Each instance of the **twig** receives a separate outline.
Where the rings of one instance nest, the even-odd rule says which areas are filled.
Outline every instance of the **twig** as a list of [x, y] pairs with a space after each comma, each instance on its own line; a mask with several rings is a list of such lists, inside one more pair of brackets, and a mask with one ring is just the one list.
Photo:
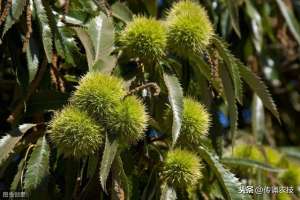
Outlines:
[[19, 102], [14, 110], [9, 116], [6, 121], [11, 124], [15, 123], [16, 120], [23, 110], [25, 102], [27, 102], [31, 96], [35, 91], [39, 85], [47, 68], [47, 61], [46, 57], [45, 57], [39, 69], [39, 70], [34, 79], [31, 83], [28, 91], [24, 98]]
[[24, 42], [22, 51], [25, 52], [26, 52], [27, 46], [28, 48], [30, 38], [32, 31], [32, 12], [30, 6], [30, 1], [28, 1], [28, 4], [26, 10], [26, 23], [27, 31], [26, 33]]
[[4, 22], [9, 13], [9, 11], [12, 5], [12, 0], [7, 0], [6, 6], [5, 7], [1, 15], [0, 20], [0, 25]]
[[61, 20], [65, 25], [70, 26], [78, 26], [75, 24], [73, 24], [66, 21], [66, 17], [68, 14], [69, 10], [70, 0], [65, 0], [65, 2], [63, 6], [63, 14], [61, 18]]
[[129, 96], [133, 95], [133, 94], [138, 92], [144, 89], [149, 88], [153, 88], [154, 90], [153, 94], [154, 96], [158, 96], [160, 93], [160, 88], [156, 83], [152, 82], [148, 83], [147, 83], [143, 85], [137, 87], [129, 91], [124, 97], [124, 99]]
[[51, 78], [52, 81], [55, 85], [56, 89], [57, 89], [61, 92], [65, 92], [65, 88], [63, 79], [62, 79], [58, 70], [57, 63], [58, 58], [56, 53], [54, 51], [52, 58], [52, 65], [50, 70]]
[[207, 52], [204, 54], [208, 64], [210, 65], [211, 69], [211, 75], [209, 83], [209, 85], [211, 89], [213, 88], [212, 86], [213, 82], [215, 82], [217, 87], [216, 89], [218, 94], [217, 97], [218, 98], [220, 97], [223, 92], [223, 88], [222, 81], [220, 77], [219, 70], [219, 62], [218, 58], [219, 56], [217, 52], [218, 51], [212, 50], [214, 51], [210, 54]]
[[68, 14], [69, 10], [70, 0], [65, 0], [65, 2], [63, 6], [63, 14], [61, 18], [61, 22], [65, 24], [66, 26], [75, 27], [81, 27], [83, 26], [79, 24], [75, 24], [73, 23], [67, 22], [66, 17]]
[[67, 14], [68, 14], [69, 10], [69, 4], [70, 4], [69, 0], [65, 0], [65, 2], [63, 6], [63, 15], [61, 20], [64, 22]]
[[102, 8], [102, 12], [103, 10], [107, 16], [111, 17], [112, 15], [112, 11], [111, 11], [109, 3], [105, 0], [93, 0], [98, 6], [101, 10]]

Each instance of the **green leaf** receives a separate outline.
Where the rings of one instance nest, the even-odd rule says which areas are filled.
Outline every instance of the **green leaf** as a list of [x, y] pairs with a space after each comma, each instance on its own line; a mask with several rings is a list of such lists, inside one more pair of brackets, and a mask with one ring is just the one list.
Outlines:
[[57, 35], [55, 38], [55, 44], [58, 55], [65, 59], [65, 62], [71, 64], [72, 66], [76, 66], [76, 62], [78, 58], [80, 55], [80, 50], [77, 46], [75, 39], [73, 37], [69, 37], [65, 35], [61, 29], [57, 29]]
[[232, 142], [232, 146], [234, 146], [235, 138], [235, 134], [237, 129], [237, 125], [238, 115], [237, 107], [235, 99], [235, 95], [233, 86], [232, 81], [229, 76], [229, 74], [227, 70], [224, 66], [220, 66], [220, 74], [223, 84], [225, 97], [228, 105], [229, 116], [230, 120], [230, 126]]
[[117, 59], [116, 56], [112, 55], [106, 55], [108, 56], [104, 56], [96, 61], [92, 68], [93, 71], [97, 71], [102, 73], [105, 74], [111, 74], [111, 73], [115, 67], [117, 63]]
[[240, 73], [243, 79], [255, 93], [259, 96], [263, 103], [266, 108], [276, 117], [279, 122], [280, 120], [280, 119], [278, 111], [268, 90], [265, 84], [261, 81], [259, 77], [257, 77], [254, 73], [250, 71], [250, 69], [245, 66], [241, 63], [239, 61], [238, 65], [239, 64]]
[[18, 166], [16, 175], [15, 175], [13, 180], [10, 186], [10, 191], [18, 191], [18, 187], [19, 187], [22, 174], [22, 172], [25, 162], [25, 157], [19, 162]]
[[228, 8], [230, 16], [232, 26], [238, 36], [241, 37], [240, 29], [239, 24], [239, 18], [238, 3], [234, 0], [225, 0], [225, 2]]
[[163, 76], [164, 80], [167, 88], [168, 88], [168, 98], [171, 105], [172, 110], [173, 114], [172, 133], [172, 145], [174, 146], [179, 136], [182, 122], [183, 102], [183, 91], [178, 79], [175, 75], [169, 74], [165, 72], [164, 71]]
[[42, 0], [33, 0], [34, 4], [34, 8], [38, 19], [41, 36], [44, 49], [48, 62], [51, 63], [52, 57], [52, 52], [53, 48], [52, 43], [52, 34], [51, 29], [49, 23], [48, 17], [46, 13], [45, 6], [44, 8]]
[[177, 197], [175, 189], [171, 186], [167, 184], [163, 184], [162, 186], [162, 190], [160, 200], [176, 200], [177, 198]]
[[256, 140], [258, 144], [262, 144], [264, 137], [266, 133], [265, 120], [265, 114], [262, 101], [261, 100], [256, 94], [253, 95], [252, 108], [252, 130], [255, 136]]
[[276, 1], [281, 12], [284, 17], [291, 32], [297, 41], [299, 45], [300, 43], [300, 28], [299, 21], [294, 14], [287, 6], [282, 0], [276, 0]]
[[217, 49], [219, 54], [222, 58], [224, 61], [227, 68], [230, 73], [231, 79], [233, 80], [235, 97], [236, 97], [238, 101], [242, 104], [243, 96], [242, 82], [241, 79], [238, 65], [236, 64], [237, 60], [231, 53], [228, 48], [228, 44], [220, 38], [216, 36], [215, 36], [213, 40], [213, 42]]
[[222, 163], [226, 164], [227, 165], [234, 165], [250, 167], [258, 169], [265, 171], [272, 172], [276, 172], [276, 173], [284, 171], [285, 170], [281, 169], [275, 168], [268, 164], [260, 162], [254, 160], [239, 158], [224, 157], [226, 158], [222, 158]]
[[115, 138], [113, 138], [109, 137], [106, 133], [106, 138], [104, 150], [103, 155], [101, 162], [100, 171], [100, 182], [102, 187], [105, 192], [107, 192], [106, 185], [106, 183], [111, 167], [117, 153], [118, 148], [119, 144], [118, 140]]
[[246, 0], [246, 12], [248, 15], [251, 21], [252, 30], [253, 36], [253, 42], [257, 52], [260, 53], [262, 48], [263, 40], [263, 28], [261, 15], [259, 13], [253, 5], [251, 1], [250, 0]]
[[207, 80], [210, 80], [211, 72], [210, 67], [202, 58], [198, 57], [190, 57], [191, 60], [190, 60], [195, 66], [194, 68], [197, 73], [199, 72], [203, 74]]
[[45, 136], [43, 136], [37, 141], [37, 145], [33, 150], [29, 160], [27, 164], [27, 169], [25, 173], [24, 186], [25, 191], [29, 193], [34, 193], [34, 192], [42, 190], [42, 187], [44, 187], [45, 182], [49, 174], [49, 161], [50, 149]]
[[4, 136], [0, 139], [0, 153], [1, 151], [0, 158], [0, 166], [4, 160], [8, 157], [13, 150], [16, 144], [20, 141], [22, 137], [27, 131], [36, 126], [36, 124], [22, 124], [16, 129], [12, 131], [8, 134]]
[[29, 82], [31, 82], [34, 78], [37, 72], [39, 64], [39, 50], [36, 42], [32, 36], [29, 41], [29, 44], [26, 51], [26, 56], [29, 73]]
[[145, 6], [150, 16], [155, 17], [157, 16], [158, 7], [157, 5], [157, 1], [155, 0], [143, 0]]
[[238, 200], [251, 199], [248, 195], [240, 193], [239, 190], [242, 184], [239, 181], [228, 169], [224, 168], [222, 164], [220, 162], [218, 156], [214, 155], [213, 154], [202, 147], [199, 147], [198, 151], [201, 157], [209, 166], [215, 175], [223, 190], [224, 195], [225, 199], [230, 200]]
[[99, 59], [100, 59], [106, 56], [110, 55], [113, 49], [114, 41], [114, 28], [113, 23], [111, 17], [106, 16], [103, 12], [101, 14], [91, 20], [87, 25], [88, 29], [87, 31], [90, 37], [95, 51], [93, 64]]
[[[65, 62], [71, 64], [72, 66], [76, 66], [76, 62], [74, 61], [78, 61], [81, 55], [80, 56], [80, 51], [73, 36], [73, 34], [69, 29], [64, 26], [60, 27], [59, 25], [58, 27], [59, 16], [52, 11], [50, 4], [48, 1], [44, 1], [45, 8], [47, 15], [49, 18], [49, 23], [54, 36], [54, 42], [55, 48], [59, 56], [60, 56], [65, 59]], [[70, 32], [68, 36], [68, 31]]]
[[2, 34], [2, 38], [10, 28], [18, 21], [24, 10], [26, 4], [26, 0], [12, 0], [12, 6], [11, 10], [8, 15], [5, 22], [4, 29]]
[[90, 70], [92, 70], [92, 67], [94, 63], [94, 59], [95, 51], [93, 46], [93, 42], [90, 37], [86, 29], [78, 27], [74, 27], [73, 29], [74, 29], [82, 44], [85, 50], [86, 55], [88, 64]]
[[125, 4], [126, 3], [117, 2], [113, 4], [111, 8], [112, 10], [112, 14], [115, 18], [119, 18], [117, 19], [124, 21], [122, 22], [127, 23], [131, 21], [133, 17], [133, 13], [131, 11]]

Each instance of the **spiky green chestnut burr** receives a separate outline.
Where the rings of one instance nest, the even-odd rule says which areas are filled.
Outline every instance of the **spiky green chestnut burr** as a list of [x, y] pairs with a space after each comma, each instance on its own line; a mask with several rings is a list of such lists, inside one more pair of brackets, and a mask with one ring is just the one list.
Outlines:
[[192, 141], [199, 141], [200, 137], [205, 136], [208, 134], [210, 123], [210, 116], [205, 107], [201, 104], [195, 100], [191, 98], [184, 98], [183, 103], [184, 108], [183, 109], [183, 114], [182, 116], [183, 118], [181, 130], [182, 134], [182, 140], [187, 140], [187, 142], [192, 143], [194, 142]]
[[260, 148], [256, 146], [252, 146], [245, 144], [238, 144], [234, 149], [234, 156], [238, 157], [243, 158], [249, 159], [261, 162], [267, 163], [275, 167], [281, 165], [285, 163], [280, 163], [284, 161], [281, 153], [270, 147], [263, 147], [265, 153], [265, 157], [263, 151], [259, 149]]
[[210, 41], [214, 33], [213, 27], [210, 21], [204, 8], [198, 4], [192, 1], [186, 0], [188, 1], [181, 1], [173, 5], [168, 14], [167, 19], [167, 25], [168, 29], [167, 34], [167, 45], [168, 49], [178, 55], [187, 58], [193, 55], [197, 55], [205, 50], [210, 43]]
[[206, 12], [203, 7], [196, 2], [191, 0], [184, 0], [173, 4], [171, 8], [168, 13], [168, 17], [175, 17], [186, 13], [195, 14], [193, 15], [198, 14], [203, 12], [207, 13]]
[[277, 199], [278, 200], [292, 200], [292, 197], [287, 193], [279, 193], [276, 195]]
[[300, 185], [300, 167], [294, 164], [295, 165], [292, 165], [284, 172], [279, 175], [279, 178], [282, 183], [286, 186], [290, 186], [297, 187]]
[[123, 84], [122, 80], [121, 80], [116, 77], [111, 76], [102, 74], [97, 72], [91, 72], [87, 74], [80, 80], [79, 85], [71, 98], [71, 104], [82, 110], [86, 110], [90, 114], [96, 119], [101, 121], [109, 116], [114, 112], [114, 108], [120, 101], [126, 93], [123, 88]]
[[147, 126], [148, 116], [146, 112], [145, 107], [139, 99], [134, 96], [128, 96], [117, 106], [111, 116], [109, 121], [106, 122], [108, 131], [119, 136], [120, 141], [124, 142], [127, 144], [137, 143], [136, 142], [144, 137], [144, 132]]
[[273, 166], [278, 166], [284, 164], [282, 163], [283, 161], [283, 155], [275, 149], [274, 149], [270, 147], [264, 147], [264, 148], [266, 155], [268, 163], [272, 165]]
[[121, 44], [125, 49], [125, 53], [127, 53], [130, 57], [134, 58], [138, 58], [144, 61], [156, 61], [160, 59], [164, 55], [164, 51], [166, 46], [166, 31], [164, 26], [158, 21], [154, 19], [141, 16], [135, 16], [133, 21], [129, 23], [125, 29], [121, 34], [120, 39]]
[[68, 157], [80, 158], [84, 156], [90, 155], [96, 152], [98, 148], [102, 145], [103, 141], [104, 129], [91, 118], [85, 111], [81, 111], [74, 107], [68, 106], [61, 111], [56, 113], [50, 123], [51, 130], [50, 137], [53, 142], [56, 146], [59, 152], [64, 154], [67, 158]]
[[191, 152], [184, 150], [179, 149], [175, 149], [167, 153], [162, 169], [162, 175], [164, 179], [168, 184], [173, 185], [177, 187], [182, 188], [189, 186], [193, 186], [202, 178], [201, 167], [202, 169], [201, 164], [199, 159], [196, 155]]
[[[205, 107], [194, 99], [185, 97], [183, 101], [183, 102], [182, 124], [179, 137], [177, 141], [179, 145], [188, 146], [192, 144], [195, 145], [199, 145], [205, 136], [207, 136], [209, 130], [210, 122], [210, 116]], [[172, 118], [172, 113], [169, 108], [166, 113], [167, 122], [168, 120], [169, 122]]]
[[250, 145], [246, 144], [239, 144], [234, 147], [233, 155], [238, 158], [242, 158], [249, 159], [261, 162], [265, 162], [265, 159], [261, 151], [255, 146]]

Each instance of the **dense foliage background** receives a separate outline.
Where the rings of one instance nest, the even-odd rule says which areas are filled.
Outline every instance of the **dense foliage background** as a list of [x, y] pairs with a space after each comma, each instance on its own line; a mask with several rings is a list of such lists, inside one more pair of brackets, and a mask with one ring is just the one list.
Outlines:
[[[170, 54], [155, 64], [156, 68], [147, 68], [148, 63], [144, 63], [126, 56], [118, 39], [121, 33], [132, 20], [134, 15], [143, 15], [165, 21], [168, 10], [175, 1], [169, 0], [135, 0], [119, 1], [85, 0], [1, 0], [0, 5], [0, 36], [0, 133], [2, 137], [0, 141], [0, 191], [26, 191], [30, 199], [39, 198], [41, 194], [46, 199], [172, 199], [175, 192], [170, 185], [165, 186], [160, 176], [159, 169], [167, 151], [173, 147], [179, 134], [179, 123], [173, 120], [167, 123], [173, 126], [173, 138], [163, 126], [164, 111], [168, 106], [172, 108], [174, 116], [180, 116], [183, 96], [191, 96], [203, 104], [211, 114], [212, 121], [209, 133], [210, 140], [195, 150], [204, 163], [203, 181], [196, 189], [176, 190], [178, 199], [239, 199], [251, 197], [257, 199], [299, 199], [300, 169], [300, 134], [300, 75], [299, 57], [300, 31], [300, 3], [296, 0], [204, 0], [198, 1], [207, 11], [216, 33], [214, 48], [209, 49], [197, 58], [183, 59]], [[99, 71], [105, 74], [112, 74], [125, 80], [129, 92], [140, 86], [136, 93], [144, 102], [151, 117], [145, 139], [118, 154], [114, 160], [114, 142], [107, 142], [100, 153], [80, 160], [66, 159], [58, 154], [55, 147], [48, 139], [49, 130], [48, 123], [52, 118], [55, 111], [63, 108], [77, 85], [80, 78], [89, 71]], [[264, 194], [245, 196], [239, 193], [240, 182], [246, 185], [294, 186], [294, 193], [290, 195]], [[244, 144], [248, 150], [255, 146], [260, 151], [256, 154], [264, 154], [265, 159], [260, 159], [255, 153], [239, 154]], [[284, 174], [288, 169], [292, 176], [284, 180]], [[265, 85], [254, 75], [258, 75], [264, 81]], [[108, 192], [104, 192], [105, 184], [109, 186]], [[160, 95], [156, 95], [157, 86], [160, 90]], [[141, 70], [141, 65], [146, 65], [145, 71]], [[269, 95], [269, 91], [274, 101], [276, 108]], [[108, 164], [105, 168], [105, 157]], [[239, 182], [233, 176], [240, 178]], [[220, 66], [227, 66], [226, 70]]]

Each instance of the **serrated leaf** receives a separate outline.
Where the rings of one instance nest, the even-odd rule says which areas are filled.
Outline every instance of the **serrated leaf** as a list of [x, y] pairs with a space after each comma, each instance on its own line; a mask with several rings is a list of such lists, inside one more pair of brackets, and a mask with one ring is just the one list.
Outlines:
[[238, 3], [234, 0], [225, 0], [225, 2], [228, 8], [230, 16], [232, 26], [238, 36], [241, 37], [239, 22], [239, 18]]
[[167, 184], [163, 184], [162, 186], [162, 190], [160, 200], [176, 200], [177, 198], [177, 197], [175, 189], [171, 186]]
[[76, 44], [74, 37], [72, 36], [70, 32], [71, 37], [67, 37], [64, 31], [64, 30], [68, 29], [67, 28], [59, 26], [58, 17], [56, 17], [58, 14], [55, 16], [55, 12], [52, 11], [50, 4], [48, 1], [44, 1], [45, 9], [49, 20], [49, 24], [53, 33], [54, 37], [54, 45], [58, 55], [65, 59], [65, 62], [70, 64], [76, 67], [75, 60], [79, 60], [78, 55], [80, 55], [79, 50], [79, 49]]
[[65, 59], [65, 62], [71, 64], [72, 66], [76, 66], [76, 63], [74, 58], [78, 58], [79, 54], [80, 56], [80, 51], [75, 42], [74, 38], [65, 36], [58, 28], [58, 34], [55, 39], [55, 45], [58, 55]]
[[228, 44], [220, 38], [216, 36], [215, 36], [213, 40], [213, 42], [217, 49], [219, 54], [224, 61], [224, 62], [230, 73], [231, 79], [233, 80], [235, 97], [236, 97], [238, 101], [242, 104], [243, 96], [242, 82], [241, 79], [238, 65], [236, 63], [237, 59], [231, 53], [228, 48]]
[[281, 12], [284, 17], [291, 32], [298, 43], [299, 45], [300, 43], [300, 28], [299, 21], [294, 14], [287, 6], [282, 0], [276, 0], [276, 1]]
[[6, 33], [19, 19], [23, 12], [26, 5], [26, 0], [12, 0], [12, 5], [11, 10], [8, 15], [5, 22], [4, 29], [2, 34], [2, 38]]
[[87, 59], [88, 65], [90, 70], [92, 70], [92, 67], [94, 63], [94, 59], [95, 51], [93, 46], [93, 42], [90, 37], [86, 29], [77, 27], [72, 28], [74, 29], [81, 42], [84, 47]]
[[39, 23], [39, 27], [44, 50], [49, 64], [50, 62], [51, 64], [52, 56], [52, 52], [53, 48], [52, 43], [52, 34], [51, 29], [49, 23], [48, 17], [44, 6], [42, 0], [33, 0], [34, 6], [33, 6], [35, 10], [37, 18]]
[[16, 129], [12, 131], [11, 132], [0, 139], [0, 153], [1, 151], [0, 158], [0, 165], [2, 164], [3, 160], [5, 160], [13, 150], [16, 144], [20, 141], [22, 137], [27, 131], [36, 126], [36, 124], [22, 124]]
[[224, 94], [228, 105], [228, 109], [230, 121], [230, 127], [232, 143], [232, 147], [233, 145], [234, 147], [235, 135], [237, 129], [237, 125], [238, 115], [237, 107], [235, 99], [234, 87], [233, 86], [232, 81], [230, 78], [229, 73], [225, 67], [224, 66], [220, 66], [220, 74], [222, 81], [224, 89]]
[[104, 150], [101, 162], [100, 171], [100, 182], [102, 187], [105, 192], [107, 192], [106, 186], [106, 182], [113, 162], [117, 153], [118, 148], [119, 144], [118, 140], [110, 137], [106, 134], [106, 138]]
[[164, 81], [168, 90], [168, 98], [171, 105], [172, 110], [173, 114], [172, 131], [172, 145], [174, 146], [179, 136], [182, 122], [183, 102], [183, 91], [178, 79], [175, 75], [169, 74], [165, 72], [163, 74]]
[[26, 56], [29, 73], [29, 82], [31, 82], [34, 78], [37, 72], [39, 64], [39, 50], [35, 40], [31, 37], [29, 41], [29, 44], [26, 51]]
[[50, 149], [45, 136], [43, 136], [38, 140], [36, 145], [37, 145], [33, 150], [31, 154], [30, 158], [27, 164], [27, 169], [25, 173], [24, 186], [25, 191], [29, 193], [35, 192], [42, 189], [44, 182], [49, 174], [49, 161]]
[[113, 49], [114, 41], [114, 28], [113, 23], [111, 17], [106, 16], [103, 12], [101, 14], [94, 18], [88, 23], [87, 27], [88, 27], [87, 31], [90, 37], [95, 51], [93, 64], [99, 59], [100, 59], [106, 56], [110, 55]]
[[257, 95], [259, 96], [263, 103], [266, 108], [276, 117], [279, 122], [280, 120], [280, 119], [278, 111], [268, 90], [266, 86], [254, 73], [250, 71], [250, 69], [245, 66], [241, 63], [237, 64], [239, 65], [240, 73], [242, 78]]
[[112, 10], [112, 15], [120, 20], [121, 20], [126, 23], [130, 22], [131, 21], [133, 17], [133, 13], [131, 11], [125, 4], [126, 3], [117, 2], [113, 4], [111, 8]]
[[201, 157], [209, 166], [215, 175], [223, 190], [225, 199], [230, 200], [238, 200], [251, 199], [248, 195], [240, 193], [239, 190], [242, 184], [239, 182], [238, 178], [235, 177], [233, 173], [232, 173], [221, 164], [219, 160], [218, 156], [214, 155], [203, 147], [199, 147], [198, 151]]
[[272, 172], [276, 172], [276, 173], [284, 171], [283, 169], [275, 168], [272, 166], [268, 164], [260, 162], [254, 160], [239, 158], [224, 157], [226, 158], [222, 158], [222, 163], [229, 165], [233, 165], [244, 166], [259, 169], [265, 171]]
[[13, 180], [10, 186], [10, 191], [17, 191], [20, 184], [19, 185], [21, 177], [23, 168], [25, 163], [25, 158], [24, 158], [19, 162], [18, 166], [16, 175], [15, 175]]

